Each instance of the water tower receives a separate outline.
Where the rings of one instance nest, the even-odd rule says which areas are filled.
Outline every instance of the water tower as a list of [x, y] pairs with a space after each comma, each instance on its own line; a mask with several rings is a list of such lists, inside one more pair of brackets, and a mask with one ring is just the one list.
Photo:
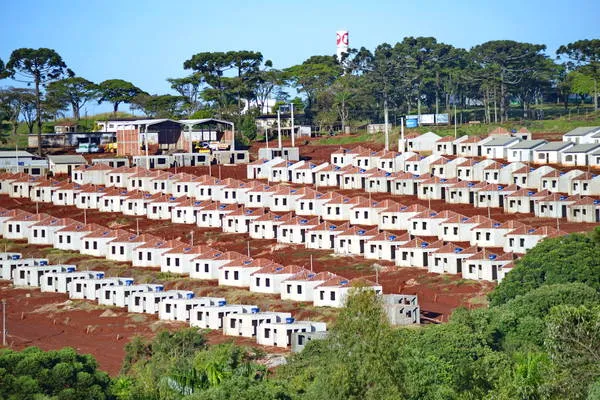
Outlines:
[[349, 46], [349, 34], [347, 30], [340, 30], [336, 32], [336, 45], [337, 50], [336, 52], [339, 63], [340, 62], [342, 61], [342, 56], [343, 54], [348, 52]]

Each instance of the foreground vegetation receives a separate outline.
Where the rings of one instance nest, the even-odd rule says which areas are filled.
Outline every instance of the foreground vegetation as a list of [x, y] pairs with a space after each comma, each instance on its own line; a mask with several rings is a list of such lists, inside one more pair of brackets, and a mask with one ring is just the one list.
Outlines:
[[341, 312], [327, 339], [309, 343], [303, 352], [289, 357], [287, 364], [271, 371], [265, 365], [265, 356], [260, 350], [227, 344], [207, 346], [202, 333], [194, 329], [160, 333], [151, 341], [138, 337], [128, 344], [121, 374], [109, 382], [106, 375], [96, 370], [92, 357], [75, 355], [71, 349], [45, 353], [33, 348], [18, 353], [7, 349], [0, 352], [0, 387], [2, 398], [115, 399], [379, 399], [577, 399], [588, 400], [600, 398], [600, 228], [588, 235], [575, 234], [543, 241], [518, 262], [516, 267], [490, 296], [490, 307], [473, 310], [458, 309], [447, 324], [395, 329], [389, 326], [379, 300], [372, 292], [356, 289]]

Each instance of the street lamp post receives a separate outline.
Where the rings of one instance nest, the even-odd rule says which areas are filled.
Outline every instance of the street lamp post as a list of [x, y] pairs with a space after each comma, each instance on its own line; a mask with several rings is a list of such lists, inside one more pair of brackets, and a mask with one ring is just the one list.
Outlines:
[[234, 122], [229, 122], [232, 128], [232, 138], [231, 151], [235, 151], [235, 126]]
[[7, 334], [6, 325], [6, 299], [1, 299], [2, 305], [2, 342], [3, 346], [7, 346], [6, 337], [6, 332]]

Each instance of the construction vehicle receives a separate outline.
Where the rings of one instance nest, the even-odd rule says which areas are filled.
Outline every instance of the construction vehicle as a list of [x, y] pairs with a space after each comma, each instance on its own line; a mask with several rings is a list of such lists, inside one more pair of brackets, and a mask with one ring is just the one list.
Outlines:
[[108, 143], [104, 144], [104, 151], [107, 152], [112, 153], [116, 153], [117, 151], [117, 143], [115, 142], [110, 142], [112, 143]]

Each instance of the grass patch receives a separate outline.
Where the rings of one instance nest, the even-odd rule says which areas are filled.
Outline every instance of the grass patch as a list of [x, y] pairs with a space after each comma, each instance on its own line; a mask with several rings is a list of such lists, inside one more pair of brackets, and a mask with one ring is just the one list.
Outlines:
[[482, 305], [480, 306], [488, 305], [488, 301], [487, 296], [475, 296], [477, 297], [470, 298], [468, 301], [469, 304], [474, 305]]

